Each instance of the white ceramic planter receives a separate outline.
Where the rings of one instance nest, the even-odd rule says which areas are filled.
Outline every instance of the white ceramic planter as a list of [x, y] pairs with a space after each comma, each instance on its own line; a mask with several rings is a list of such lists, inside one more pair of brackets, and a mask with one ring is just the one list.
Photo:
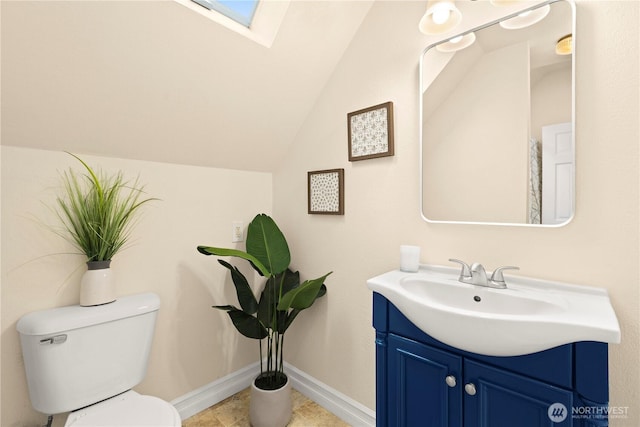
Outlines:
[[291, 382], [287, 379], [286, 385], [276, 390], [263, 390], [258, 388], [252, 383], [250, 398], [250, 422], [252, 427], [285, 427], [290, 421], [292, 413]]
[[110, 261], [95, 261], [87, 263], [88, 269], [82, 277], [80, 285], [80, 306], [92, 306], [106, 304], [115, 301], [115, 287], [110, 266]]

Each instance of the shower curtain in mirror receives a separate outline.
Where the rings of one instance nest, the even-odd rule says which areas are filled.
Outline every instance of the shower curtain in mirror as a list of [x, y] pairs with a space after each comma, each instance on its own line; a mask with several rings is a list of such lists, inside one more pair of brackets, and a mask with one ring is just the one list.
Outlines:
[[528, 222], [531, 224], [541, 224], [541, 215], [542, 167], [542, 155], [539, 141], [532, 137], [529, 142], [530, 146], [529, 184], [528, 211], [529, 215]]

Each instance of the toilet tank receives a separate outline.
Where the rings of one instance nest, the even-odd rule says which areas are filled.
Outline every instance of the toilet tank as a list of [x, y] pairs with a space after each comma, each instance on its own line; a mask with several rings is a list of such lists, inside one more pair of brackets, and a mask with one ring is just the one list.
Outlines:
[[29, 313], [20, 319], [16, 327], [20, 336], [30, 398], [33, 408], [45, 414], [55, 414], [75, 410], [95, 403], [125, 391], [140, 383], [145, 376], [160, 299], [154, 292], [118, 298], [114, 303], [91, 307], [69, 306]]

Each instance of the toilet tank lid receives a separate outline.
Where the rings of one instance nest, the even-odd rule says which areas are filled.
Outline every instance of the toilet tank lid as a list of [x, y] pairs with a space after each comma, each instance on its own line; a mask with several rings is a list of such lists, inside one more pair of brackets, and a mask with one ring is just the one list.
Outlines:
[[122, 297], [111, 303], [97, 306], [84, 307], [77, 305], [54, 308], [34, 312], [24, 315], [17, 323], [16, 328], [19, 333], [25, 335], [44, 335], [58, 333], [108, 322], [124, 318], [140, 315], [159, 310], [160, 300], [156, 293], [144, 293]]

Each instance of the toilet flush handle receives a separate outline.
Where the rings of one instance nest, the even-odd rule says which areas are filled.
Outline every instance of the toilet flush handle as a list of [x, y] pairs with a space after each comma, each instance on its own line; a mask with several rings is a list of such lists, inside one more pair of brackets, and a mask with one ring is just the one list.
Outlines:
[[65, 334], [60, 334], [62, 335], [58, 335], [51, 337], [45, 338], [40, 340], [40, 344], [44, 344], [48, 345], [53, 344], [61, 344], [67, 341], [67, 335]]

